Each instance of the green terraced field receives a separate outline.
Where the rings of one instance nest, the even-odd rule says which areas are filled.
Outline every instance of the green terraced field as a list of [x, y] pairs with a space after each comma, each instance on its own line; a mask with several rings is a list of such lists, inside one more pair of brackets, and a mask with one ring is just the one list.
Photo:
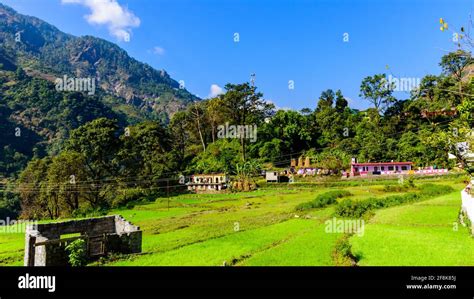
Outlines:
[[[269, 186], [253, 192], [228, 194], [188, 194], [167, 198], [159, 198], [153, 203], [136, 206], [132, 209], [111, 211], [110, 214], [120, 214], [143, 229], [143, 253], [129, 256], [114, 255], [94, 265], [103, 264], [112, 266], [207, 265], [264, 266], [291, 265], [326, 266], [335, 265], [334, 252], [336, 241], [342, 237], [342, 233], [326, 233], [325, 221], [334, 217], [334, 205], [319, 209], [296, 211], [295, 207], [299, 204], [313, 200], [318, 195], [331, 190], [346, 190], [352, 193], [351, 199], [359, 201], [372, 197], [386, 197], [397, 192], [384, 192], [385, 180], [378, 183], [369, 181], [357, 183], [340, 182], [328, 186], [313, 184]], [[358, 265], [474, 265], [474, 240], [468, 233], [465, 227], [455, 225], [460, 207], [460, 193], [456, 191], [449, 194], [414, 203], [377, 210], [366, 224], [363, 237], [354, 235], [348, 240], [352, 245], [352, 252], [359, 258]], [[21, 265], [23, 261], [24, 234], [0, 234], [0, 265]], [[415, 184], [432, 183], [449, 185], [458, 190], [463, 188], [459, 178], [418, 180]]]

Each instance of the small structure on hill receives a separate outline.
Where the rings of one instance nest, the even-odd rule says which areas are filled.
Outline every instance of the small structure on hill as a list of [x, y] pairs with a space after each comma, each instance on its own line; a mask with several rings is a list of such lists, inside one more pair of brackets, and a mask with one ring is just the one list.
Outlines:
[[267, 182], [279, 182], [279, 180], [280, 176], [278, 171], [274, 171], [268, 170], [267, 172], [266, 170], [265, 177]]
[[187, 188], [189, 191], [200, 192], [214, 192], [223, 190], [227, 188], [229, 180], [227, 175], [221, 173], [219, 174], [198, 174], [191, 176], [190, 181], [186, 183]]
[[27, 226], [26, 233], [24, 263], [25, 266], [67, 266], [69, 261], [66, 246], [76, 240], [81, 239], [85, 240], [86, 244], [88, 258], [92, 260], [105, 255], [110, 252], [125, 253], [140, 253], [142, 249], [142, 232], [139, 227], [134, 225], [127, 221], [119, 215], [110, 216], [54, 223], [31, 225]]
[[279, 171], [275, 170], [266, 170], [265, 172], [265, 176], [266, 182], [275, 182], [280, 183], [285, 182], [285, 183], [290, 181], [290, 177], [292, 177], [292, 175], [290, 171], [288, 170]]
[[453, 117], [457, 115], [458, 113], [456, 107], [452, 107], [449, 109], [444, 108], [440, 110], [431, 111], [425, 110], [421, 111], [421, 116], [424, 118], [432, 118], [440, 116], [448, 116]]
[[305, 157], [301, 156], [297, 159], [299, 160], [293, 159], [291, 159], [290, 166], [293, 168], [311, 168], [312, 166], [309, 157]]

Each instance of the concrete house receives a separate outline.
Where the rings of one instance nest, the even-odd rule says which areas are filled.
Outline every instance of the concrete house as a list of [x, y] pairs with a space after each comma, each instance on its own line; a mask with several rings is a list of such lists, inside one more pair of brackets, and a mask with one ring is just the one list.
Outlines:
[[279, 176], [280, 178], [278, 171], [272, 171], [268, 170], [267, 172], [266, 170], [265, 177], [267, 182], [279, 182]]
[[353, 176], [380, 175], [403, 174], [407, 173], [412, 170], [413, 162], [380, 162], [358, 163], [353, 160], [351, 164], [350, 175]]
[[190, 177], [190, 181], [186, 183], [187, 188], [189, 191], [200, 192], [214, 192], [223, 190], [227, 188], [229, 180], [226, 174], [219, 173], [217, 174], [196, 174]]

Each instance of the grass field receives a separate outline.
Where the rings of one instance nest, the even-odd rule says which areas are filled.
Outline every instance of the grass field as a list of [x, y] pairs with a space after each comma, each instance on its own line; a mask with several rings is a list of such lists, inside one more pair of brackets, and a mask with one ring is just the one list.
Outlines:
[[[157, 199], [154, 203], [138, 205], [132, 209], [111, 211], [110, 214], [119, 214], [143, 229], [143, 253], [129, 256], [113, 255], [99, 264], [115, 266], [194, 265], [210, 265], [214, 266], [229, 265], [243, 266], [280, 265], [297, 265], [322, 266], [335, 265], [334, 250], [337, 240], [342, 237], [343, 233], [327, 233], [325, 221], [334, 217], [334, 204], [324, 208], [301, 211], [294, 210], [297, 205], [315, 199], [317, 195], [336, 189], [349, 191], [353, 200], [362, 200], [372, 197], [383, 197], [404, 192], [385, 192], [384, 185], [397, 184], [396, 180], [348, 182], [325, 184], [313, 184], [271, 185], [252, 192], [228, 194], [187, 194], [174, 197]], [[409, 204], [376, 210], [374, 215], [366, 221], [363, 236], [352, 235], [349, 240], [359, 265], [474, 265], [474, 241], [465, 227], [456, 225], [460, 204], [460, 191], [463, 186], [459, 178], [435, 178], [414, 181], [418, 185], [427, 182], [452, 186], [456, 191], [448, 194]], [[23, 265], [24, 233], [0, 234], [0, 265]]]

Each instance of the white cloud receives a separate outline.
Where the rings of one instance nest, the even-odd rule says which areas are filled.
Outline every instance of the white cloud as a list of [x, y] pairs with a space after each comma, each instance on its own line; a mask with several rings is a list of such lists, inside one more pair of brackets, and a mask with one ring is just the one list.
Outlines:
[[223, 88], [222, 88], [216, 84], [212, 84], [210, 88], [210, 92], [208, 96], [210, 98], [212, 98], [224, 93], [224, 92]]
[[79, 4], [87, 7], [91, 10], [91, 14], [85, 16], [85, 18], [89, 24], [102, 25], [107, 26], [110, 34], [119, 40], [128, 42], [130, 39], [131, 29], [140, 26], [140, 19], [125, 7], [120, 5], [116, 0], [60, 0], [64, 4]]
[[153, 48], [153, 53], [157, 55], [161, 55], [160, 56], [165, 54], [165, 49], [161, 47], [157, 46]]

